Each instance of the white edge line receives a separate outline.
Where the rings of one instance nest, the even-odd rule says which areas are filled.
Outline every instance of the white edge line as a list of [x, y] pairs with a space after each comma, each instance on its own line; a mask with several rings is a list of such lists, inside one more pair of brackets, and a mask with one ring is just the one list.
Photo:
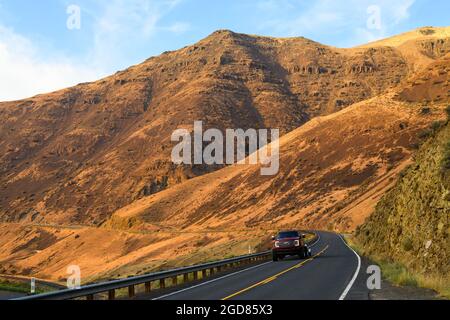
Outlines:
[[339, 299], [341, 301], [345, 299], [348, 293], [351, 289], [359, 274], [359, 273], [361, 266], [361, 260], [360, 256], [356, 253], [356, 251], [351, 248], [346, 242], [342, 236], [343, 235], [339, 235], [341, 239], [344, 243], [356, 256], [358, 260], [358, 265], [353, 277], [347, 286], [342, 294]]
[[[157, 297], [151, 300], [160, 300], [189, 290], [221, 280], [241, 273], [255, 269], [268, 264], [272, 263], [272, 261], [268, 262], [264, 263], [245, 269], [226, 275], [221, 277], [204, 282], [201, 283], [184, 289], [180, 290], [161, 296]], [[317, 233], [318, 238], [313, 244], [309, 246], [311, 248], [315, 246], [320, 240], [320, 235], [321, 234]]]
[[320, 240], [321, 238], [319, 233], [316, 233], [318, 237], [318, 238], [313, 244], [309, 245], [310, 248], [314, 247]]

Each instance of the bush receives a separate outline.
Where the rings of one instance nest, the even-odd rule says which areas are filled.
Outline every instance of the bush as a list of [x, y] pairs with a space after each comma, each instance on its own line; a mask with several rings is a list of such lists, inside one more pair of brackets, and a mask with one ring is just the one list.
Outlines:
[[412, 240], [408, 237], [403, 240], [402, 245], [403, 249], [407, 252], [412, 250], [413, 249], [413, 245]]
[[447, 143], [444, 149], [444, 156], [441, 162], [441, 168], [444, 174], [445, 173], [449, 170], [450, 170], [450, 142], [447, 142]]
[[447, 107], [445, 110], [447, 114], [447, 116], [450, 120], [450, 105], [448, 106]]
[[399, 175], [400, 179], [403, 179], [408, 173], [411, 167], [411, 165], [408, 166], [402, 170], [400, 171]]
[[434, 132], [436, 132], [442, 127], [443, 123], [439, 121], [434, 121], [431, 125], [430, 129]]
[[431, 109], [428, 107], [424, 107], [421, 109], [421, 113], [422, 115], [426, 115], [431, 113]]
[[422, 140], [426, 139], [431, 136], [431, 131], [427, 129], [428, 130], [422, 130], [422, 131], [418, 133], [418, 137]]

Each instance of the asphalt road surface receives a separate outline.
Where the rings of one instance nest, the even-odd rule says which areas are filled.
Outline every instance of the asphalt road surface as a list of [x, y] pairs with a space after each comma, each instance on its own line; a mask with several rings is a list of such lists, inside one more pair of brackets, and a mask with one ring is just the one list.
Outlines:
[[362, 272], [360, 257], [346, 245], [340, 235], [326, 232], [318, 232], [319, 238], [313, 246], [312, 251], [313, 256], [309, 259], [299, 259], [295, 257], [288, 257], [284, 260], [276, 262], [268, 262], [214, 279], [197, 284], [187, 288], [159, 296], [154, 300], [323, 300], [364, 299], [369, 295], [361, 285]]

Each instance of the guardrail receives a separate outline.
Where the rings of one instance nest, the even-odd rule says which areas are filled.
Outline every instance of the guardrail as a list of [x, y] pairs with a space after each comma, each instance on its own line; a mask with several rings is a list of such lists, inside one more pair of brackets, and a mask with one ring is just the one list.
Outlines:
[[135, 296], [135, 287], [138, 285], [144, 285], [145, 293], [150, 293], [152, 289], [152, 282], [159, 281], [159, 288], [166, 288], [168, 279], [171, 279], [171, 285], [175, 286], [179, 284], [179, 276], [183, 276], [183, 284], [190, 281], [189, 275], [193, 274], [193, 281], [199, 280], [199, 272], [202, 278], [239, 266], [241, 266], [271, 259], [271, 251], [249, 255], [198, 265], [160, 272], [102, 283], [87, 285], [77, 289], [67, 289], [55, 292], [36, 295], [18, 298], [13, 300], [67, 300], [81, 298], [85, 297], [88, 300], [94, 300], [96, 294], [108, 293], [108, 299], [113, 301], [116, 297], [116, 290], [128, 288], [128, 296], [131, 298]]
[[[96, 295], [107, 293], [107, 299], [112, 300], [116, 299], [116, 291], [122, 289], [128, 288], [128, 297], [133, 298], [136, 294], [136, 286], [140, 285], [144, 285], [144, 292], [149, 294], [152, 290], [152, 283], [156, 282], [159, 283], [159, 290], [168, 287], [168, 280], [171, 280], [171, 286], [176, 286], [182, 283], [186, 283], [191, 281], [189, 275], [194, 275], [191, 277], [194, 281], [199, 280], [199, 273], [202, 279], [227, 270], [237, 267], [256, 263], [272, 259], [271, 251], [268, 251], [260, 253], [247, 255], [229, 259], [165, 271], [159, 272], [100, 283], [87, 285], [77, 289], [65, 289], [60, 291], [18, 298], [13, 300], [66, 300], [84, 298], [87, 300], [94, 300]], [[181, 283], [178, 277], [182, 277]], [[314, 242], [313, 238], [309, 243]]]

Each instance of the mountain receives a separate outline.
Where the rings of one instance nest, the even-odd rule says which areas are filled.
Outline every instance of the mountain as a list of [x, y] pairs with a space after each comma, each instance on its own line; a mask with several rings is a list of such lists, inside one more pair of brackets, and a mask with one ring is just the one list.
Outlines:
[[[178, 264], [185, 264], [247, 252], [249, 246], [257, 248], [270, 232], [285, 227], [320, 228], [351, 231], [364, 222], [386, 190], [394, 186], [398, 175], [409, 163], [423, 133], [435, 121], [440, 120], [449, 101], [448, 56], [450, 49], [446, 28], [423, 28], [412, 32], [402, 44], [382, 43], [347, 49], [333, 48], [302, 38], [271, 38], [219, 31], [194, 45], [153, 58], [102, 80], [15, 102], [0, 103], [0, 273], [39, 274], [41, 278], [63, 279], [68, 264], [78, 263], [87, 277], [117, 276]], [[207, 128], [280, 128], [280, 173], [275, 176], [261, 176], [259, 166], [241, 165], [224, 167], [176, 166], [170, 160], [172, 132], [178, 128], [191, 129], [195, 120], [202, 120]]]
[[[72, 88], [20, 101], [0, 103], [0, 220], [5, 221], [18, 221], [99, 225], [116, 210], [141, 198], [217, 168], [174, 166], [169, 160], [171, 148], [170, 135], [178, 127], [192, 128], [194, 120], [203, 120], [206, 127], [229, 128], [279, 128], [283, 134], [295, 129], [314, 117], [333, 113], [355, 103], [377, 95], [397, 85], [411, 74], [410, 62], [404, 58], [403, 52], [394, 47], [381, 47], [342, 49], [333, 48], [302, 38], [279, 39], [239, 34], [228, 31], [218, 31], [196, 44], [174, 52], [168, 52], [94, 83], [81, 84]], [[439, 58], [449, 47], [446, 39], [444, 48], [432, 56], [420, 46], [414, 49], [415, 54], [430, 59]], [[442, 39], [431, 36], [420, 39], [434, 48]]]
[[135, 202], [113, 214], [108, 226], [117, 227], [124, 226], [146, 231], [146, 224], [163, 226], [176, 229], [228, 229], [232, 226], [237, 229], [270, 228], [275, 225], [280, 228], [322, 228], [350, 231], [363, 222], [385, 190], [392, 185], [398, 173], [409, 163], [413, 150], [418, 143], [420, 134], [429, 127], [432, 120], [442, 119], [442, 108], [424, 112], [422, 107], [414, 107], [396, 101], [388, 95], [370, 99], [328, 116], [319, 117], [280, 138], [280, 172], [274, 176], [260, 176], [260, 166], [248, 165], [237, 165], [190, 180], [154, 195]]

